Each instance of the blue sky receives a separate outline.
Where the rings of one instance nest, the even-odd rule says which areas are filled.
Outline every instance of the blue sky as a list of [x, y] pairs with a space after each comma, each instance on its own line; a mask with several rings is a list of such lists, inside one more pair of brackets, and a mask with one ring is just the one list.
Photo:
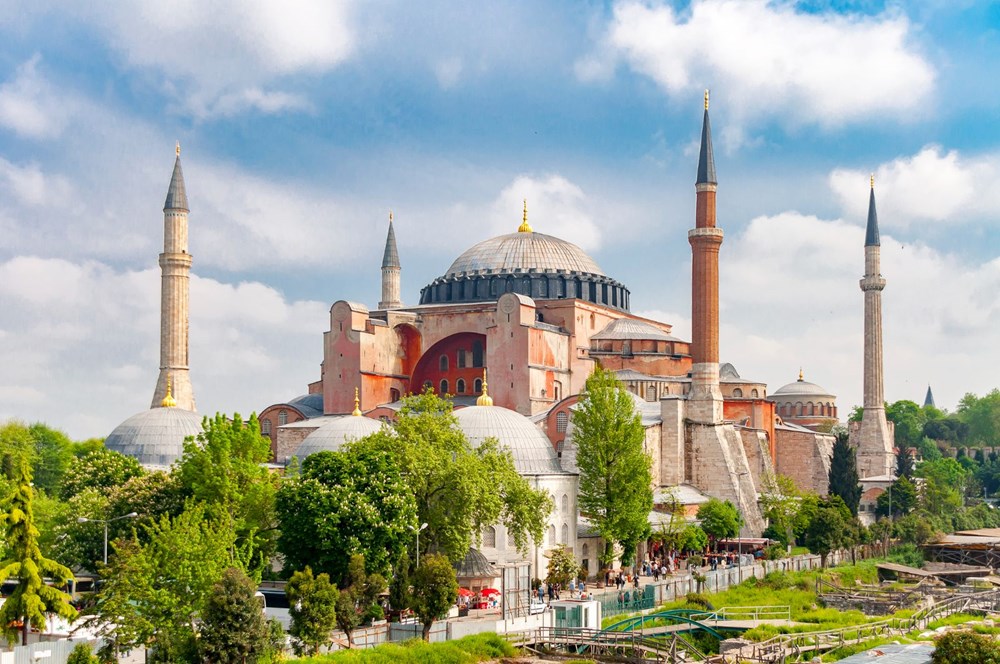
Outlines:
[[874, 171], [882, 232], [887, 399], [921, 399], [929, 382], [942, 406], [952, 409], [967, 390], [981, 394], [997, 386], [1000, 267], [1000, 98], [993, 83], [1000, 73], [1000, 7], [989, 2], [769, 2], [758, 0], [458, 3], [242, 1], [70, 5], [0, 0], [0, 367], [0, 416], [46, 421], [77, 437], [105, 435], [123, 418], [148, 406], [158, 367], [158, 272], [163, 200], [178, 139], [192, 208], [192, 370], [200, 411], [249, 412], [300, 393], [317, 377], [329, 305], [341, 298], [377, 303], [381, 252], [389, 208], [395, 213], [407, 303], [472, 243], [516, 229], [524, 197], [535, 229], [574, 241], [632, 290], [633, 311], [674, 324], [681, 337], [690, 334], [690, 258], [685, 232], [693, 224], [694, 179], [703, 90], [711, 87], [722, 245], [722, 358], [775, 390], [799, 373], [836, 393], [844, 413], [861, 399], [862, 246], [869, 173]]

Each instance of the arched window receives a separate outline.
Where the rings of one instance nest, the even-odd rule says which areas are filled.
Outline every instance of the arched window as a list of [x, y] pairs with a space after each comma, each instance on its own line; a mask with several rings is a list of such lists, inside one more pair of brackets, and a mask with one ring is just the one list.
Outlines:
[[800, 402], [795, 404], [795, 412], [796, 416], [802, 416], [803, 414], [803, 406]]
[[589, 547], [587, 543], [582, 544], [581, 554], [583, 559], [585, 563], [589, 558]]
[[482, 533], [483, 547], [486, 548], [496, 548], [496, 527], [486, 527]]
[[569, 542], [569, 529], [568, 524], [564, 523], [561, 528], [561, 540], [560, 538], [561, 543], [566, 544]]
[[741, 388], [735, 388], [733, 391], [733, 397], [737, 398], [741, 398], [743, 397], [743, 393]]
[[466, 389], [466, 385], [464, 379], [459, 378], [456, 382], [456, 392], [459, 394], [464, 394]]
[[473, 392], [476, 394], [480, 394], [482, 391], [482, 379], [476, 378], [474, 382]]
[[443, 372], [448, 371], [449, 367], [449, 363], [447, 355], [441, 355], [439, 359], [439, 370]]
[[281, 410], [278, 415], [278, 420], [279, 426], [285, 425], [287, 422], [287, 411]]
[[657, 400], [657, 388], [655, 384], [650, 384], [647, 388], [645, 397], [647, 401], [653, 402]]
[[442, 395], [448, 394], [448, 389], [449, 385], [447, 379], [441, 379], [439, 386], [439, 394]]
[[757, 398], [759, 397], [759, 393], [757, 389], [755, 387], [751, 392], [751, 397], [753, 398]]
[[811, 401], [807, 405], [808, 411], [808, 415], [812, 416], [813, 415], [815, 414], [814, 405]]
[[564, 514], [569, 512], [569, 500], [567, 494], [563, 494], [561, 500], [561, 510]]
[[553, 386], [554, 392], [553, 396], [555, 401], [561, 400], [562, 385], [560, 381], [555, 381]]
[[548, 530], [547, 537], [549, 546], [556, 544], [556, 530], [554, 525], [549, 525]]
[[512, 531], [508, 530], [506, 539], [507, 547], [512, 549], [516, 547], [515, 537]]
[[565, 411], [561, 411], [556, 414], [556, 428], [558, 433], [565, 433], [567, 428], [568, 420], [568, 413]]
[[260, 421], [261, 431], [261, 435], [270, 435], [271, 431], [271, 421], [269, 418], [265, 418]]

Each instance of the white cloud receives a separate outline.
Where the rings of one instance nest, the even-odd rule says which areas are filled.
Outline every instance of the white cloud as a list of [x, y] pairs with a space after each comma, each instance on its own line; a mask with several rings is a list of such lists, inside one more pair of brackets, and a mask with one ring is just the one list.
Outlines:
[[604, 40], [596, 46], [596, 53], [583, 57], [577, 64], [577, 75], [583, 80], [607, 77], [615, 61], [603, 54], [611, 52], [640, 73], [650, 77], [669, 94], [690, 96], [694, 91], [710, 87], [737, 123], [770, 116], [831, 127], [868, 118], [876, 114], [911, 117], [922, 109], [934, 86], [935, 70], [913, 47], [911, 26], [905, 16], [891, 11], [877, 16], [798, 13], [792, 3], [764, 0], [695, 0], [684, 14], [667, 5], [627, 0], [616, 3]]
[[[159, 270], [119, 271], [99, 262], [78, 262], [32, 257], [17, 257], [0, 263], [0, 325], [4, 343], [0, 345], [0, 362], [6, 368], [0, 377], [0, 421], [13, 416], [27, 421], [40, 420], [65, 429], [73, 437], [103, 436], [127, 417], [149, 406], [158, 366], [159, 300]], [[318, 378], [322, 353], [320, 336], [327, 317], [326, 305], [309, 301], [290, 301], [268, 286], [253, 282], [229, 284], [195, 276], [191, 280], [191, 351], [192, 377], [200, 410], [207, 413], [259, 410], [273, 402], [288, 399], [304, 391], [304, 385]]]
[[287, 111], [310, 111], [315, 110], [313, 106], [304, 96], [277, 91], [268, 92], [256, 87], [252, 87], [237, 92], [224, 94], [212, 102], [210, 107], [206, 107], [195, 110], [195, 114], [201, 116], [215, 116], [230, 117], [248, 110], [255, 110], [265, 114], [275, 114]]
[[463, 72], [464, 64], [461, 58], [457, 57], [450, 57], [438, 61], [433, 67], [434, 73], [439, 85], [442, 89], [447, 90], [455, 87], [459, 81]]
[[514, 232], [520, 224], [525, 199], [527, 203], [529, 223], [535, 231], [568, 240], [588, 251], [595, 249], [600, 244], [601, 236], [600, 228], [593, 218], [594, 209], [592, 202], [578, 185], [557, 174], [541, 176], [519, 175], [503, 189], [493, 203], [490, 215], [492, 235]]
[[[879, 165], [875, 172], [876, 201], [880, 227], [905, 228], [916, 222], [937, 222], [957, 224], [981, 221], [983, 216], [991, 217], [994, 222], [1000, 218], [1000, 157], [995, 153], [972, 157], [961, 156], [957, 150], [944, 151], [940, 146], [929, 145], [913, 156], [903, 157]], [[840, 199], [846, 214], [854, 218], [864, 219], [867, 211], [869, 174], [861, 170], [837, 169], [829, 177], [830, 187]]]
[[66, 178], [59, 176], [47, 176], [36, 163], [25, 166], [18, 166], [0, 156], [0, 189], [8, 193], [19, 202], [27, 206], [34, 207], [43, 205], [48, 201], [54, 199], [68, 199], [72, 194], [72, 187]]
[[[837, 393], [842, 416], [862, 400], [863, 296], [858, 284], [864, 268], [864, 229], [856, 225], [788, 212], [753, 219], [742, 234], [727, 239], [721, 253], [722, 360], [733, 362], [744, 376], [767, 381], [771, 391], [795, 379], [801, 365], [807, 379]], [[887, 235], [883, 238], [881, 271], [888, 281], [882, 300], [886, 399], [920, 401], [929, 382], [942, 405], [952, 408], [965, 392], [985, 393], [996, 386], [995, 378], [981, 367], [1000, 365], [1000, 352], [993, 340], [1000, 322], [1000, 305], [994, 295], [1000, 287], [1000, 259], [978, 265], [923, 245], [902, 246]]]
[[57, 94], [53, 88], [37, 70], [41, 57], [36, 55], [18, 67], [13, 78], [0, 85], [0, 125], [24, 137], [36, 139], [49, 139], [57, 137], [65, 126], [71, 106], [65, 96]]

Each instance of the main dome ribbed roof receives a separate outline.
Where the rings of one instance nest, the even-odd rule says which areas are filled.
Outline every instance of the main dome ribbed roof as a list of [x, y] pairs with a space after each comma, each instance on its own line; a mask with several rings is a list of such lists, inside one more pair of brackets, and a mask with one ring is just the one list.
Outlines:
[[445, 277], [455, 277], [463, 274], [490, 273], [521, 273], [529, 271], [563, 270], [604, 276], [604, 273], [594, 260], [577, 246], [567, 241], [545, 234], [534, 232], [517, 232], [484, 240], [467, 250], [456, 259], [446, 273]]

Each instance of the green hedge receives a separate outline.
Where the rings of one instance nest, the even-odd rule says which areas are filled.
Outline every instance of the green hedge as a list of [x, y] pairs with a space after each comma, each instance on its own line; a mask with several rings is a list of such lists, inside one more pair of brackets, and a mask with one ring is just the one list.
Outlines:
[[389, 644], [367, 649], [342, 650], [331, 654], [297, 660], [302, 664], [473, 664], [477, 662], [516, 655], [517, 651], [510, 643], [495, 633], [483, 633], [441, 643], [426, 643], [421, 640], [413, 640], [398, 644]]

